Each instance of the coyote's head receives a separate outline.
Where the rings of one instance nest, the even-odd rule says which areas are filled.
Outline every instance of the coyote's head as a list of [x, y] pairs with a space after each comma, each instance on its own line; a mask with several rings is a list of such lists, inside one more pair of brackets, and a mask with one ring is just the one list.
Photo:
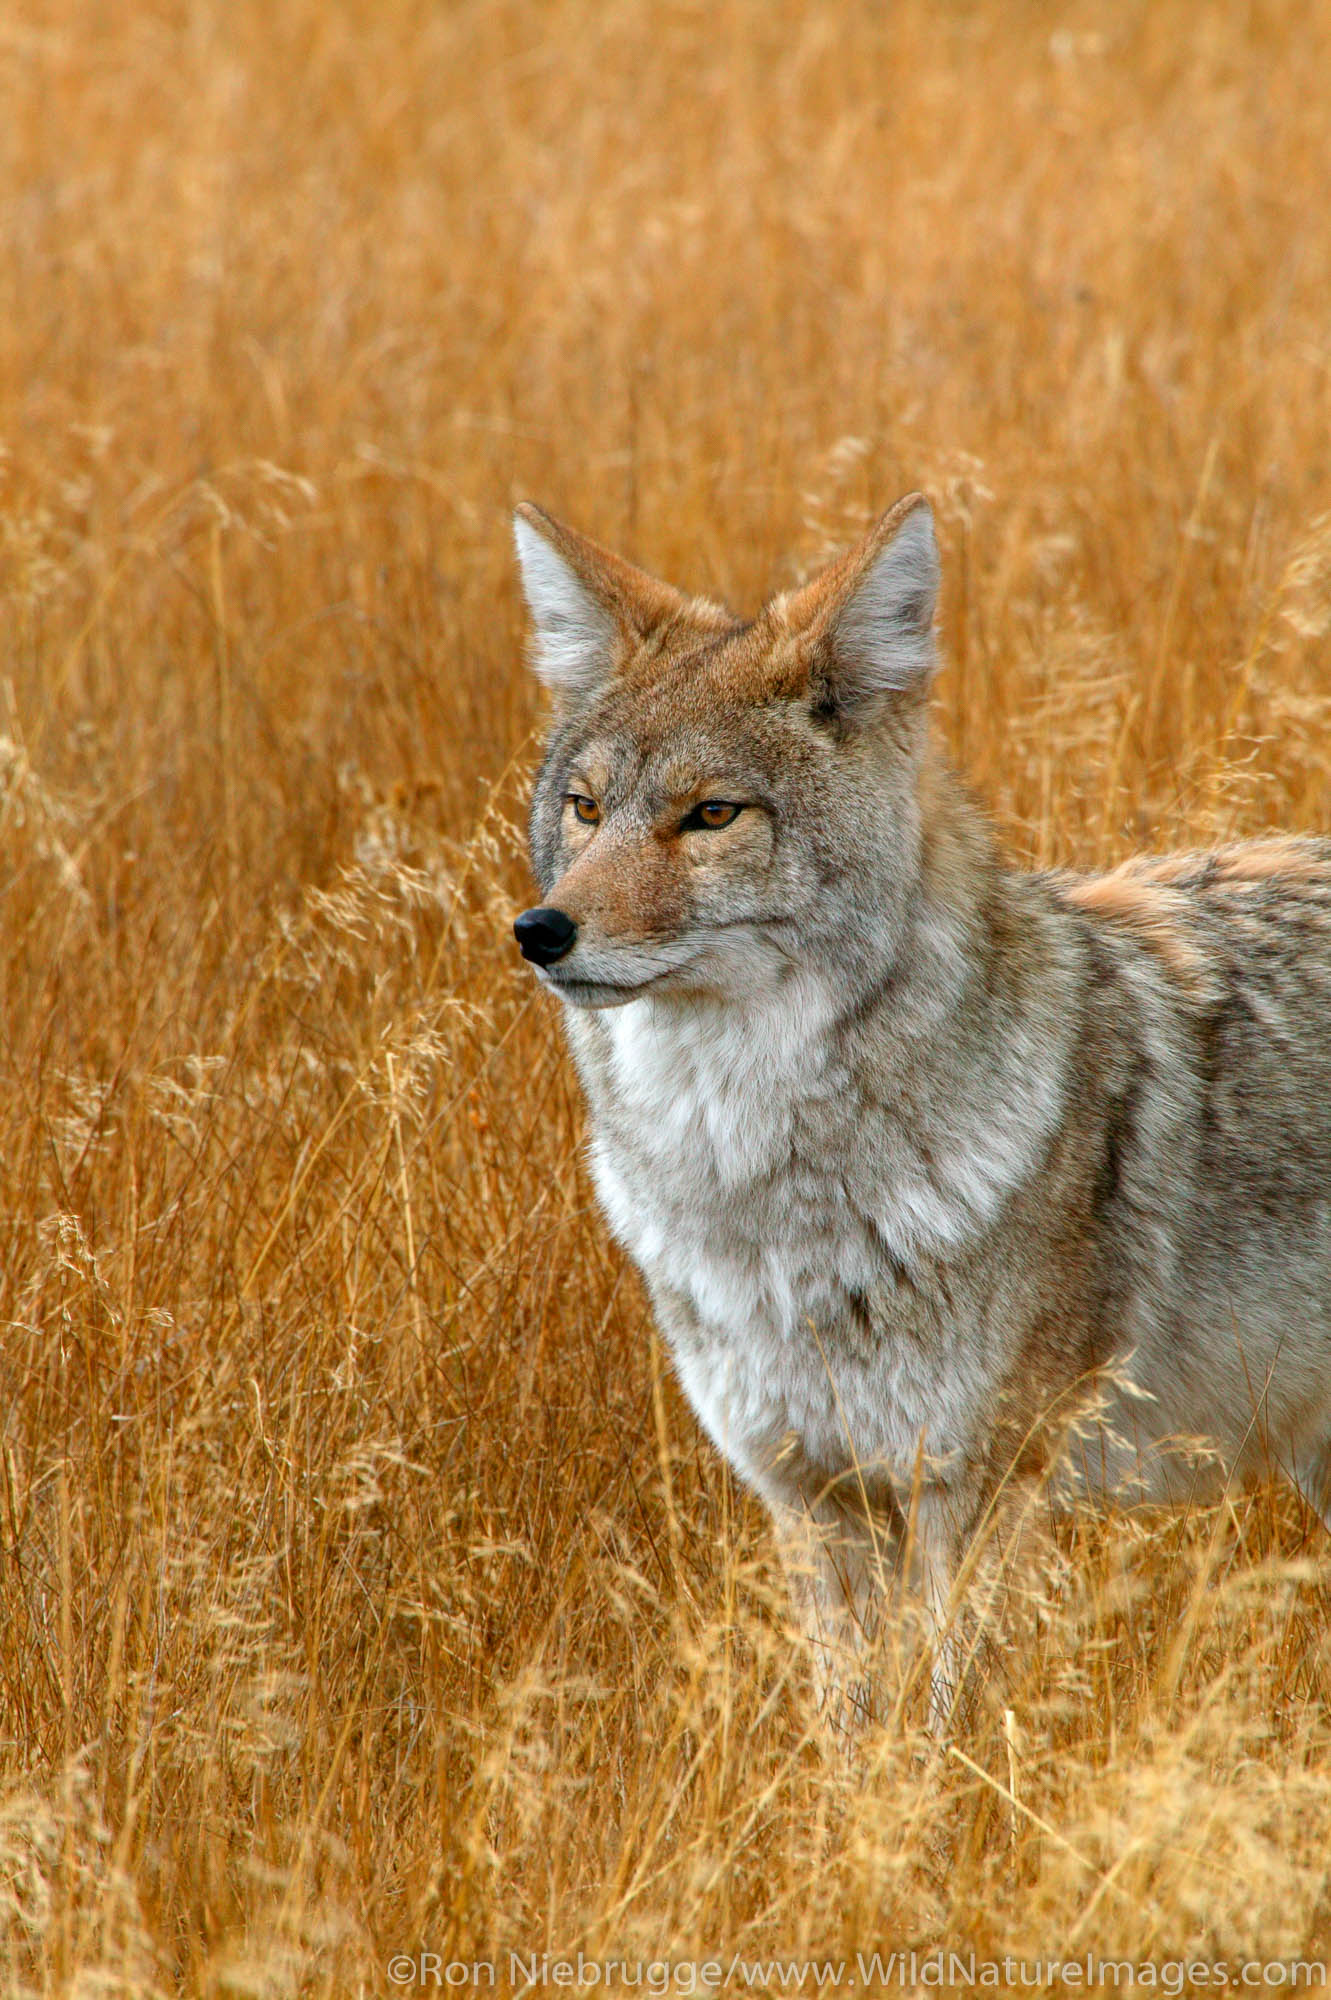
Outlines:
[[918, 493], [900, 501], [861, 542], [802, 588], [775, 598], [751, 622], [657, 581], [528, 504], [514, 518], [518, 554], [534, 631], [533, 668], [555, 697], [553, 728], [531, 808], [531, 853], [543, 900], [514, 926], [522, 951], [561, 998], [586, 1007], [618, 1006], [649, 993], [756, 997], [804, 966], [847, 978], [889, 966], [919, 873], [920, 774], [939, 565], [929, 507]]

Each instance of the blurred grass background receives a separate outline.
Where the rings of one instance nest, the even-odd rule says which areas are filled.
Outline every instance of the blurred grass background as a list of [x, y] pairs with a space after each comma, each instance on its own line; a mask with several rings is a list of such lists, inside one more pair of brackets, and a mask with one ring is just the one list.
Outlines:
[[887, 1735], [850, 1771], [826, 1754], [786, 1632], [762, 1520], [702, 1442], [670, 1379], [635, 1279], [606, 1241], [579, 1158], [581, 1114], [552, 1013], [516, 962], [508, 922], [527, 895], [520, 820], [540, 737], [511, 559], [508, 510], [529, 495], [677, 582], [752, 609], [912, 486], [935, 499], [946, 569], [939, 723], [1020, 856], [1093, 867], [1137, 848], [1331, 823], [1331, 20], [1326, 4], [787, 4], [787, 0], [35, 1], [0, 21], [0, 1953], [7, 1990], [48, 1994], [379, 1993], [389, 1954], [832, 1955], [874, 1948], [1331, 1956], [1331, 1560], [1291, 1497], [1264, 1492], [1185, 1519], [1083, 1520], [1046, 1535], [1008, 1612], [981, 1715], [950, 1757]]

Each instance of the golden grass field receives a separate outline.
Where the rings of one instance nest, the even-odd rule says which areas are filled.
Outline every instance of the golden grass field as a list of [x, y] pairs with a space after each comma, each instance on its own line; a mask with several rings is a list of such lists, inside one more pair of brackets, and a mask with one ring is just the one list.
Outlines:
[[1331, 823], [1331, 17], [1315, 0], [925, 6], [921, 0], [434, 0], [36, 0], [0, 19], [0, 1983], [6, 1993], [386, 1994], [394, 1952], [499, 1962], [511, 1951], [636, 1959], [851, 1958], [858, 1949], [1250, 1960], [1331, 1957], [1331, 1544], [1290, 1494], [1266, 1490], [1187, 1517], [1083, 1518], [1040, 1532], [1004, 1616], [978, 1714], [943, 1753], [903, 1718], [845, 1763], [827, 1745], [788, 1631], [762, 1513], [733, 1486], [674, 1387], [635, 1276], [606, 1239], [580, 1158], [581, 1110], [553, 1011], [519, 961], [508, 926], [528, 897], [521, 819], [539, 744], [507, 519], [529, 495], [674, 580], [752, 608], [917, 484], [935, 499], [945, 564], [940, 725], [1019, 854], [1091, 867], [1139, 848]]

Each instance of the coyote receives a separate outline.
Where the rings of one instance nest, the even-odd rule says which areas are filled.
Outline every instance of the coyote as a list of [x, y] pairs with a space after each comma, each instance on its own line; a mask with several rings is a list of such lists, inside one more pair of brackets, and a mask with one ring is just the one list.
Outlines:
[[1010, 1478], [1057, 1458], [1076, 1490], [1176, 1501], [1229, 1478], [1279, 1470], [1331, 1527], [1331, 840], [1285, 838], [1132, 862], [1098, 878], [1018, 869], [939, 751], [928, 720], [939, 565], [929, 504], [910, 494], [832, 565], [749, 620], [655, 580], [530, 504], [518, 508], [514, 529], [538, 675], [554, 697], [553, 728], [531, 806], [531, 854], [542, 900], [514, 924], [520, 949], [560, 1001], [590, 1111], [592, 1173], [611, 1228], [640, 1267], [681, 1382], [705, 1431], [771, 1510], [827, 1691], [854, 1700], [857, 1636], [874, 1624], [885, 1574], [913, 1579], [931, 1619], [935, 1720], [958, 1693], [950, 1606], [964, 1552]]

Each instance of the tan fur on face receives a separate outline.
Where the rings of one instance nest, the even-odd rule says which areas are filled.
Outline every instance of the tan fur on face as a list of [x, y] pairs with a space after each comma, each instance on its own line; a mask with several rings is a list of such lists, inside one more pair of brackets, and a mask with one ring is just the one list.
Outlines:
[[772, 832], [766, 815], [750, 808], [726, 827], [680, 831], [680, 822], [701, 799], [725, 797], [726, 781], [689, 781], [682, 771], [670, 802], [655, 826], [596, 827], [570, 818], [564, 838], [575, 857], [554, 891], [553, 901], [591, 935], [622, 944], [675, 935], [690, 919], [692, 888], [711, 871], [757, 870], [771, 854]]
[[741, 702], [794, 697], [809, 684], [809, 653], [801, 637], [784, 630], [767, 611], [748, 624], [707, 599], [693, 599], [672, 622], [626, 650], [615, 676], [622, 686], [663, 695], [672, 687], [684, 693], [702, 679], [721, 701]]
[[688, 904], [685, 872], [678, 843], [641, 835], [633, 828], [597, 830], [564, 875], [553, 899], [580, 928], [600, 937], [621, 942], [643, 941], [676, 933], [687, 917]]

